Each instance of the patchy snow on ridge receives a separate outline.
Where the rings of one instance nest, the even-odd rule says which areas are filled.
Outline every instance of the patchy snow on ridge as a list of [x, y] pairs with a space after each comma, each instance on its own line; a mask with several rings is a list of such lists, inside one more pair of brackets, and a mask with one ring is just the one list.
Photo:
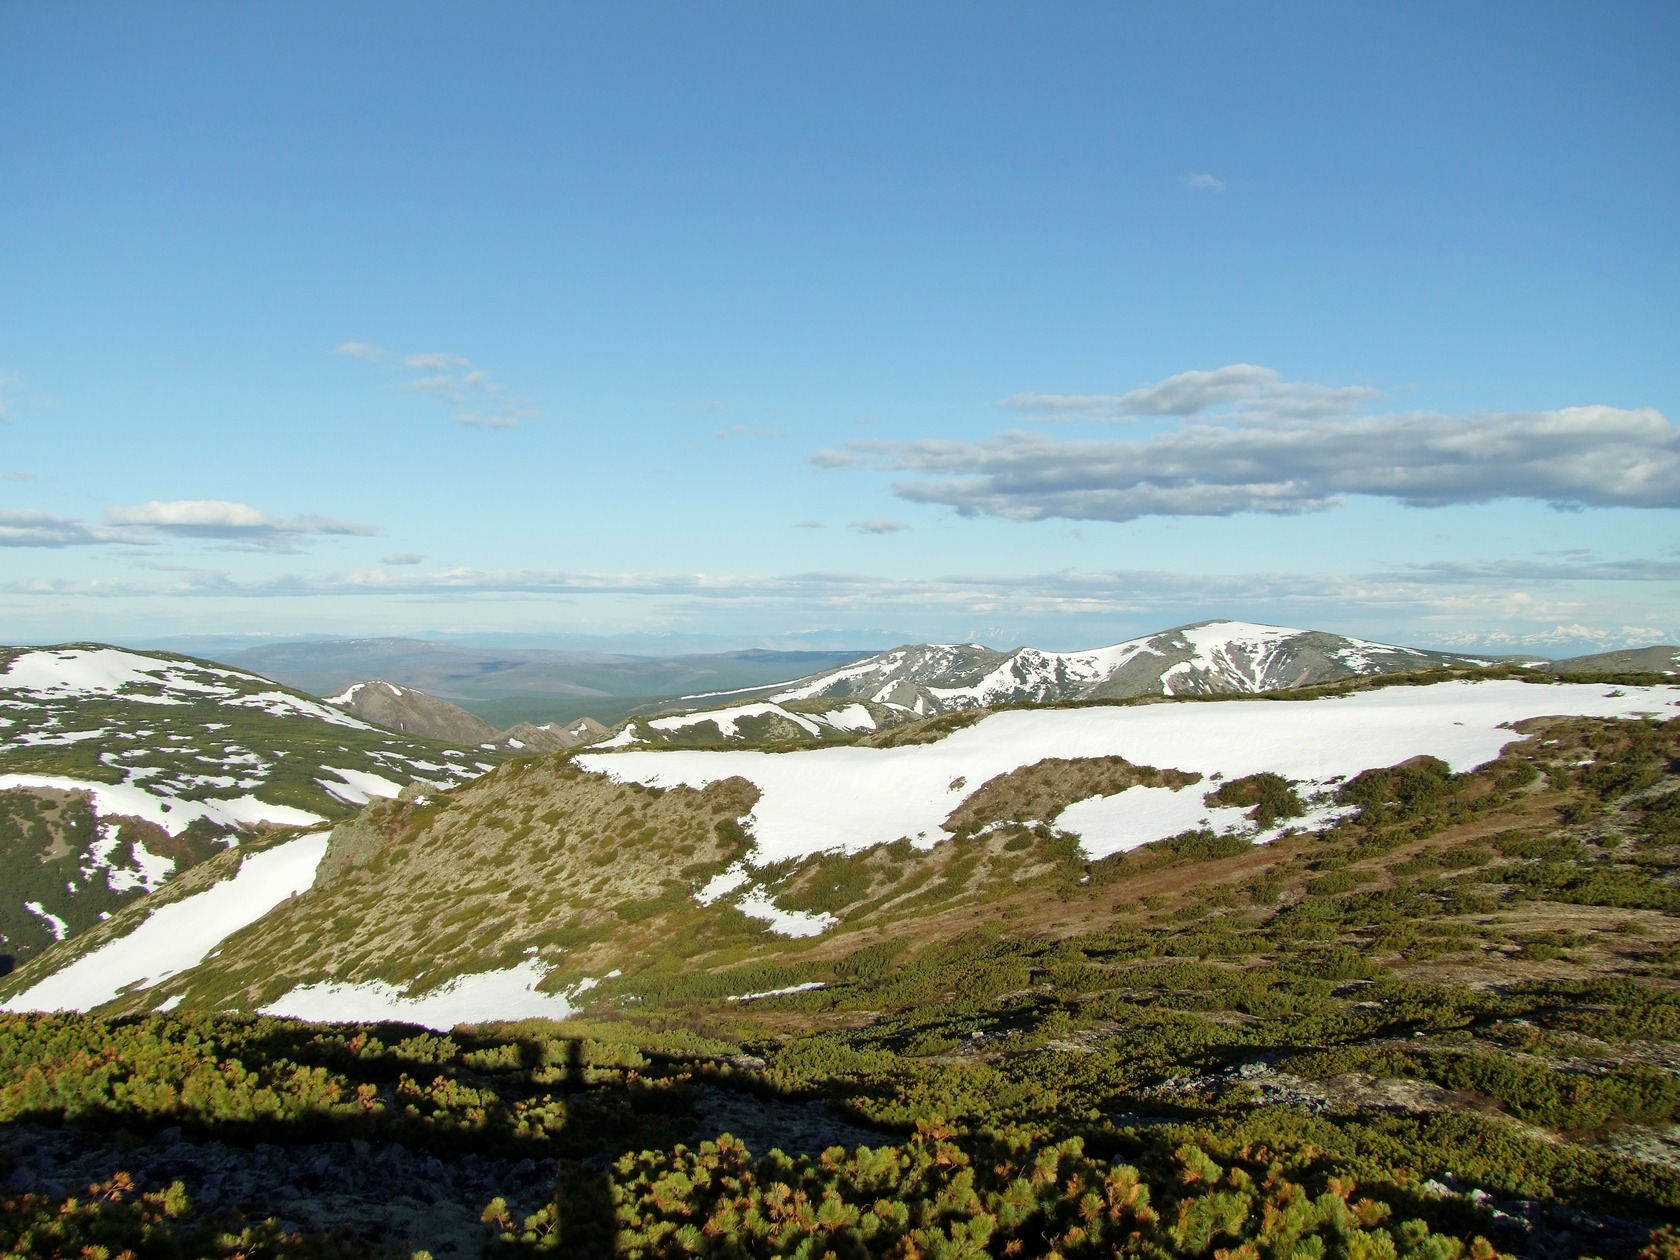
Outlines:
[[742, 863], [737, 862], [721, 873], [715, 876], [695, 893], [695, 900], [702, 905], [708, 905], [750, 882], [751, 877]]
[[263, 852], [246, 855], [235, 875], [205, 890], [156, 909], [133, 930], [70, 963], [4, 1004], [4, 1011], [59, 1010], [88, 1011], [115, 999], [127, 989], [152, 987], [168, 977], [197, 965], [227, 936], [257, 920], [287, 898], [310, 888], [329, 837], [323, 832], [300, 837]]
[[789, 685], [769, 695], [775, 702], [818, 697], [866, 699], [921, 715], [1003, 705], [1147, 695], [1246, 693], [1331, 681], [1342, 677], [1442, 665], [1479, 666], [1489, 662], [1452, 654], [1397, 647], [1322, 632], [1228, 620], [1216, 620], [1178, 627], [1093, 650], [1051, 651], [1026, 646], [1002, 652], [976, 644], [906, 645]]
[[836, 729], [851, 732], [867, 731], [877, 729], [877, 724], [874, 717], [865, 705], [853, 703], [812, 716]]
[[408, 997], [404, 989], [382, 981], [355, 983], [327, 981], [295, 987], [259, 1013], [315, 1021], [403, 1021], [443, 1032], [461, 1024], [538, 1018], [565, 1019], [575, 1011], [571, 1001], [598, 983], [589, 978], [560, 993], [539, 992], [536, 987], [551, 970], [533, 958], [506, 969], [461, 976], [428, 993]]
[[389, 799], [397, 797], [402, 790], [402, 786], [379, 775], [368, 772], [323, 765], [321, 768], [340, 778], [344, 782], [336, 784], [324, 778], [314, 780], [329, 793], [349, 804], [364, 805], [374, 798]]
[[214, 695], [232, 695], [234, 689], [203, 678], [234, 678], [255, 682], [267, 682], [253, 675], [153, 657], [111, 648], [38, 650], [19, 654], [0, 677], [0, 687], [23, 691], [42, 697], [59, 698], [124, 693], [124, 698], [163, 704], [185, 703], [172, 698], [131, 694], [125, 690], [132, 686], [163, 687], [168, 690]]
[[98, 814], [107, 817], [121, 815], [136, 817], [156, 824], [171, 836], [181, 834], [195, 819], [204, 818], [224, 829], [250, 824], [265, 823], [287, 826], [308, 826], [326, 821], [322, 816], [294, 807], [267, 803], [253, 796], [196, 800], [161, 796], [136, 785], [137, 779], [159, 771], [148, 767], [131, 772], [123, 784], [109, 784], [52, 775], [28, 774], [0, 774], [0, 791], [16, 788], [45, 788], [88, 793]]
[[776, 905], [768, 892], [761, 888], [755, 888], [735, 901], [736, 907], [746, 916], [768, 923], [767, 931], [791, 938], [803, 938], [819, 935], [839, 921], [827, 912], [816, 913], [788, 910]]
[[730, 739], [738, 737], [740, 733], [737, 724], [742, 719], [765, 716], [776, 716], [790, 721], [813, 736], [821, 735], [818, 726], [807, 716], [791, 712], [778, 704], [762, 702], [746, 704], [724, 709], [708, 710], [648, 720], [647, 726], [652, 729], [672, 732], [700, 725], [707, 722], [714, 723], [723, 738]]
[[1305, 633], [1296, 629], [1241, 622], [1220, 621], [1187, 627], [1179, 632], [1196, 653], [1190, 660], [1171, 667], [1161, 676], [1164, 694], [1173, 695], [1173, 678], [1199, 671], [1209, 673], [1239, 691], [1263, 691], [1275, 656], [1292, 640]]
[[1243, 829], [1246, 821], [1244, 808], [1208, 806], [1203, 798], [1217, 786], [1204, 781], [1178, 789], [1133, 785], [1112, 796], [1087, 798], [1068, 807], [1052, 823], [1053, 827], [1080, 835], [1082, 850], [1095, 859], [1161, 839], [1204, 827], [1219, 833]]
[[827, 986], [823, 981], [810, 981], [802, 983], [770, 990], [727, 996], [724, 1000], [730, 1002], [745, 1002], [774, 997], [790, 995], [821, 989]]
[[638, 742], [638, 737], [634, 723], [629, 723], [617, 734], [610, 738], [595, 745], [595, 747], [603, 749], [610, 748], [623, 748]]
[[758, 704], [739, 704], [731, 709], [704, 709], [700, 712], [686, 712], [673, 717], [654, 717], [647, 725], [656, 731], [681, 731], [691, 726], [701, 726], [702, 722], [714, 722], [723, 739], [737, 739], [742, 729], [735, 724], [745, 717], [784, 717], [811, 736], [820, 736], [816, 723], [803, 714], [787, 711], [782, 706], [765, 701]]
[[63, 941], [69, 929], [66, 921], [46, 910], [40, 901], [25, 901], [23, 906], [27, 911], [43, 920], [54, 941]]
[[[823, 851], [855, 852], [906, 837], [925, 847], [949, 837], [941, 824], [955, 806], [948, 785], [960, 776], [976, 789], [992, 777], [1048, 757], [1083, 758], [1120, 755], [1137, 764], [1236, 778], [1268, 770], [1302, 782], [1307, 793], [1335, 779], [1428, 753], [1463, 771], [1491, 760], [1509, 743], [1522, 738], [1508, 724], [1527, 718], [1571, 715], [1605, 717], [1680, 715], [1680, 687], [1632, 687], [1608, 692], [1594, 685], [1485, 681], [1388, 688], [1305, 701], [1218, 701], [995, 713], [934, 743], [893, 748], [835, 747], [776, 754], [745, 750], [591, 753], [576, 758], [581, 768], [648, 785], [697, 787], [738, 775], [759, 786], [761, 798], [746, 819], [758, 842], [751, 861], [759, 866]], [[1120, 793], [1106, 809], [1137, 818], [1122, 829], [1116, 813], [1075, 815], [1093, 828], [1093, 843], [1128, 847], [1177, 834], [1183, 817], [1213, 817], [1201, 799], [1215, 785], [1204, 780], [1170, 806], [1153, 794]]]
[[257, 709], [276, 717], [304, 716], [314, 718], [332, 725], [371, 732], [376, 728], [327, 704], [305, 699], [277, 690], [252, 694], [231, 696], [223, 702], [229, 705]]

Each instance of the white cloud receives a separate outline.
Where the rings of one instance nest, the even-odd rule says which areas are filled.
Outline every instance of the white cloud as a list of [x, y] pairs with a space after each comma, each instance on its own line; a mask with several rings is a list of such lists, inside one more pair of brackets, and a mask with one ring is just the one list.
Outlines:
[[1619, 626], [1591, 626], [1577, 622], [1526, 631], [1461, 632], [1444, 636], [1442, 641], [1445, 646], [1510, 651], [1521, 649], [1573, 648], [1587, 643], [1608, 650], [1630, 646], [1644, 646], [1675, 638], [1673, 631], [1654, 626], [1623, 625]]
[[812, 519], [805, 519], [795, 523], [795, 528], [806, 529], [819, 529], [826, 528], [823, 522]]
[[105, 525], [156, 532], [166, 535], [219, 539], [262, 550], [294, 550], [305, 535], [371, 536], [379, 532], [376, 526], [310, 514], [286, 518], [273, 516], [247, 504], [220, 500], [155, 501], [111, 508], [105, 512]]
[[962, 513], [1020, 520], [1065, 519], [1124, 521], [1146, 516], [1222, 516], [1240, 512], [1301, 513], [1332, 509], [1347, 495], [1377, 496], [1420, 507], [1528, 498], [1559, 507], [1680, 507], [1680, 430], [1657, 410], [1586, 406], [1537, 412], [1355, 414], [1375, 390], [1284, 381], [1271, 370], [1241, 363], [1210, 372], [1189, 372], [1119, 396], [1016, 395], [1006, 406], [1114, 418], [1161, 417], [1177, 419], [1176, 428], [1137, 437], [1071, 440], [1020, 430], [982, 441], [853, 442], [812, 456], [819, 468], [871, 467], [922, 475], [893, 486], [908, 501], [944, 504]]
[[76, 519], [25, 509], [0, 509], [0, 547], [30, 547], [53, 548], [139, 541], [124, 536], [120, 532], [92, 527]]
[[1226, 190], [1226, 184], [1214, 175], [1203, 172], [1193, 172], [1186, 177], [1186, 183], [1189, 188], [1196, 191], [1218, 193], [1223, 194]]
[[462, 391], [465, 387], [463, 382], [453, 377], [444, 375], [418, 378], [405, 382], [403, 388], [415, 392], [436, 394], [445, 401], [455, 405], [462, 405], [466, 401]]
[[888, 534], [910, 530], [911, 526], [907, 523], [886, 518], [876, 517], [852, 523], [852, 528], [863, 533], [878, 535]]
[[453, 416], [455, 422], [464, 426], [491, 429], [510, 429], [518, 427], [522, 418], [528, 418], [536, 413], [523, 410], [517, 414], [486, 413], [473, 411], [463, 411]]
[[[486, 371], [474, 367], [468, 358], [451, 352], [434, 351], [401, 356], [403, 368], [424, 373], [401, 382], [404, 390], [433, 398], [452, 410], [451, 419], [466, 427], [489, 429], [511, 429], [539, 415]], [[336, 351], [371, 362], [384, 362], [386, 352], [367, 343], [345, 342]]]
[[1251, 364], [1235, 364], [1208, 371], [1188, 371], [1120, 395], [1069, 395], [1026, 393], [1009, 396], [999, 403], [1006, 408], [1054, 417], [1130, 421], [1149, 416], [1195, 417], [1212, 416], [1240, 423], [1261, 423], [1283, 419], [1305, 419], [1351, 414], [1382, 395], [1377, 389], [1361, 386], [1328, 386], [1314, 383], [1285, 381], [1277, 371]]
[[1680, 640], [1667, 595], [1675, 576], [1663, 563], [1594, 561], [1589, 558], [1538, 573], [1519, 560], [1448, 575], [1428, 566], [1355, 574], [1281, 572], [1197, 573], [1149, 570], [955, 575], [900, 579], [853, 573], [814, 572], [771, 576], [466, 568], [400, 573], [379, 568], [241, 581], [219, 570], [127, 572], [120, 578], [46, 579], [0, 584], [0, 594], [41, 598], [143, 599], [149, 597], [357, 601], [339, 606], [373, 609], [376, 601], [435, 602], [459, 610], [478, 602], [531, 608], [530, 600], [558, 596], [569, 610], [590, 604], [633, 612], [636, 622], [717, 623], [718, 617], [742, 617], [760, 633], [773, 624], [912, 624], [920, 636], [949, 638], [954, 627], [1014, 625], [1049, 628], [1023, 636], [998, 632], [999, 643], [1039, 641], [1044, 646], [1086, 647], [1185, 622], [1223, 616], [1339, 631], [1416, 645], [1536, 646], [1558, 626], [1591, 631], [1557, 635], [1554, 642], [1622, 646]]
[[386, 554], [380, 558], [380, 562], [387, 565], [402, 566], [417, 565], [423, 561], [424, 556], [418, 553], [408, 552]]

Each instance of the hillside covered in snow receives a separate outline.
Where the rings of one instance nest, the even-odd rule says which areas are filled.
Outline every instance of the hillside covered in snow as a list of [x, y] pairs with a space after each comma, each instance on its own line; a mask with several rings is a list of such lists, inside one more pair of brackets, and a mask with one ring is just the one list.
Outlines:
[[38, 649], [0, 648], [0, 889], [0, 956], [17, 962], [92, 925], [168, 879], [249, 835], [312, 826], [351, 815], [370, 800], [392, 797], [413, 781], [455, 786], [491, 768], [506, 752], [452, 746], [391, 732], [264, 677], [185, 657], [90, 644]]
[[1330, 633], [1231, 621], [1210, 621], [1176, 628], [1102, 648], [1058, 653], [1025, 646], [1005, 653], [973, 645], [918, 645], [897, 649], [777, 690], [770, 698], [776, 702], [821, 698], [855, 698], [925, 714], [1017, 703], [1260, 692], [1438, 665], [1481, 665], [1485, 659], [1375, 643]]
[[1680, 712], [1680, 686], [1559, 682], [1509, 669], [1505, 678], [1469, 677], [1423, 685], [1355, 680], [1304, 699], [1193, 699], [1033, 708], [925, 719], [900, 742], [781, 750], [609, 748], [514, 762], [467, 784], [375, 803], [308, 852], [310, 870], [285, 862], [285, 895], [265, 893], [259, 866], [236, 902], [253, 908], [234, 947], [211, 949], [190, 966], [138, 957], [145, 907], [133, 907], [89, 937], [99, 963], [62, 949], [0, 986], [14, 1009], [42, 1002], [138, 1011], [180, 1004], [342, 1018], [419, 1018], [424, 1010], [477, 1019], [555, 1012], [567, 1003], [635, 1001], [669, 969], [746, 956], [785, 960], [815, 940], [843, 953], [923, 924], [1025, 913], [1009, 906], [1091, 881], [1140, 848], [1224, 856], [1334, 829], [1371, 809], [1363, 784], [1397, 766], [1420, 766], [1441, 785], [1512, 755], [1535, 766], [1521, 782], [1560, 789], [1583, 760], [1574, 731], [1668, 726]]

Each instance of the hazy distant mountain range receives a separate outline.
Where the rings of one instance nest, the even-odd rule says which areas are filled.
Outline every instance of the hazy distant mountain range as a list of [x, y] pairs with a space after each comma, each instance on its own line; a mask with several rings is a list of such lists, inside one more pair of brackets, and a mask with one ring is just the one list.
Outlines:
[[336, 694], [361, 681], [384, 680], [452, 702], [498, 728], [521, 722], [566, 724], [584, 715], [614, 723], [638, 707], [686, 693], [777, 684], [855, 661], [868, 653], [860, 651], [778, 651], [756, 650], [662, 658], [538, 649], [489, 649], [405, 638], [379, 638], [278, 644], [218, 654], [217, 659], [321, 696]]

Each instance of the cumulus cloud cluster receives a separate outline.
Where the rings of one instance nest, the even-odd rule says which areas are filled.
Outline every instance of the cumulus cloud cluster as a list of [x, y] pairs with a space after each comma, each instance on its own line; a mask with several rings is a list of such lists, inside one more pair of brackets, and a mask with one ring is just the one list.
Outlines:
[[1223, 516], [1241, 512], [1306, 513], [1337, 507], [1349, 495], [1376, 496], [1423, 508], [1526, 498], [1561, 507], [1680, 507], [1680, 429], [1655, 410], [1594, 405], [1530, 412], [1364, 414], [1375, 390], [1284, 381], [1271, 370], [1242, 363], [1210, 372], [1189, 372], [1119, 396], [1017, 395], [1002, 401], [1006, 407], [1054, 416], [1136, 423], [1146, 418], [1176, 422], [1163, 431], [1124, 437], [1068, 438], [1019, 429], [982, 441], [853, 442], [812, 457], [820, 468], [872, 467], [921, 475], [895, 484], [894, 492], [909, 501], [947, 505], [964, 514], [1017, 519], [1130, 520], [1146, 516]]
[[103, 524], [97, 526], [72, 518], [31, 510], [0, 510], [0, 546], [29, 547], [60, 547], [105, 544], [154, 545], [168, 537], [213, 539], [240, 550], [297, 551], [305, 538], [318, 535], [367, 536], [379, 533], [376, 526], [316, 515], [278, 517], [246, 504], [222, 500], [153, 500], [145, 503], [112, 507], [105, 512]]
[[463, 426], [490, 429], [516, 428], [523, 420], [535, 418], [539, 414], [510, 392], [488, 372], [474, 366], [468, 358], [451, 352], [434, 351], [396, 356], [369, 342], [345, 341], [335, 346], [335, 353], [372, 364], [394, 363], [411, 373], [403, 383], [404, 390], [433, 398], [450, 409], [453, 420]]

